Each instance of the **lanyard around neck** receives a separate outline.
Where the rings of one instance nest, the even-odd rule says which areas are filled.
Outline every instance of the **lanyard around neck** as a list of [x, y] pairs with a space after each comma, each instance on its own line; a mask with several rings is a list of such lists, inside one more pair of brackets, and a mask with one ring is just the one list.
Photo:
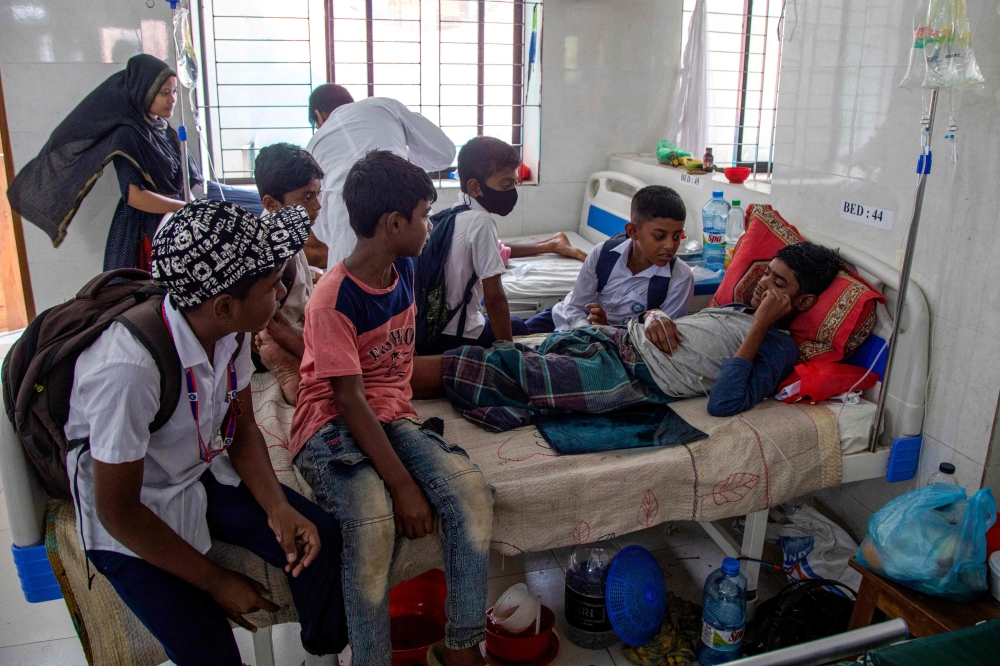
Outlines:
[[[233, 357], [228, 364], [228, 378], [229, 388], [227, 396], [231, 406], [222, 447], [215, 450], [210, 450], [203, 439], [200, 429], [199, 410], [199, 404], [196, 379], [191, 368], [184, 368], [188, 393], [188, 398], [197, 432], [200, 458], [203, 462], [211, 463], [215, 457], [230, 447], [234, 437], [236, 426], [236, 417], [241, 414], [240, 402], [237, 396], [237, 375]], [[165, 303], [161, 306], [162, 318], [172, 339], [173, 339], [173, 332], [166, 314]]]

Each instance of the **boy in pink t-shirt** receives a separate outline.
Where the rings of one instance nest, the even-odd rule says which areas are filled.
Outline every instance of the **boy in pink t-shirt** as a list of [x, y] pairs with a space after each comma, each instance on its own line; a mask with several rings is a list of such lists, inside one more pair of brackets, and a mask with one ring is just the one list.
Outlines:
[[437, 192], [424, 171], [387, 151], [372, 151], [353, 166], [344, 185], [344, 198], [358, 241], [353, 253], [322, 277], [306, 307], [301, 380], [290, 445], [294, 462], [316, 494], [319, 505], [340, 519], [343, 536], [343, 589], [354, 666], [387, 666], [391, 660], [388, 596], [389, 575], [396, 537], [415, 539], [434, 532], [438, 517], [448, 587], [446, 639], [428, 652], [428, 663], [458, 666], [485, 664], [478, 647], [485, 636], [485, 604], [493, 502], [490, 486], [465, 453], [417, 420], [410, 385], [415, 334], [412, 259], [421, 252], [429, 233], [428, 214]]

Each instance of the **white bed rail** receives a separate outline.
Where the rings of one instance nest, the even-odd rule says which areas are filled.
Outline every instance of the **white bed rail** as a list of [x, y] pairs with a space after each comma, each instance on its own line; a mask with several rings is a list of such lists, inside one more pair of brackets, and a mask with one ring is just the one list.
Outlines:
[[649, 184], [631, 175], [612, 171], [602, 171], [591, 174], [586, 188], [580, 222], [579, 234], [592, 243], [596, 244], [602, 242], [621, 229], [610, 229], [616, 222], [613, 218], [621, 220], [622, 227], [630, 219], [631, 201], [634, 194]]

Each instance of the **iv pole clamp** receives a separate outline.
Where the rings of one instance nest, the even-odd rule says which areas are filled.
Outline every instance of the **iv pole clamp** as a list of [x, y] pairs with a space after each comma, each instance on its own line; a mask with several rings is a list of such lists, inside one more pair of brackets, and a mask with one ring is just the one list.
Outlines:
[[927, 176], [931, 172], [932, 154], [930, 149], [939, 89], [932, 89], [931, 93], [929, 114], [926, 126], [921, 129], [925, 134], [922, 152], [918, 159], [917, 168], [918, 178], [913, 212], [908, 229], [893, 318], [892, 328], [889, 339], [884, 373], [875, 414], [870, 431], [868, 451], [873, 452], [877, 450], [880, 425], [883, 419], [896, 349], [903, 310], [909, 285], [910, 275], [924, 196]]

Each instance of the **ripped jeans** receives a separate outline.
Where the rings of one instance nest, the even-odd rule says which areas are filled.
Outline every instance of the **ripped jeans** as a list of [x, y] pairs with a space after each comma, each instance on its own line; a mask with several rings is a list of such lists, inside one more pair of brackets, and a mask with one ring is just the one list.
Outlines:
[[[323, 425], [299, 453], [294, 462], [316, 495], [319, 505], [339, 519], [343, 535], [342, 580], [349, 637], [355, 666], [389, 666], [391, 662], [388, 586], [396, 535], [391, 496], [368, 457], [363, 454], [341, 418]], [[443, 438], [410, 419], [398, 419], [382, 426], [400, 460], [429, 499], [440, 525], [447, 588], [445, 644], [451, 649], [464, 649], [478, 645], [485, 637], [485, 611], [493, 500], [492, 490], [463, 449], [448, 444]]]

